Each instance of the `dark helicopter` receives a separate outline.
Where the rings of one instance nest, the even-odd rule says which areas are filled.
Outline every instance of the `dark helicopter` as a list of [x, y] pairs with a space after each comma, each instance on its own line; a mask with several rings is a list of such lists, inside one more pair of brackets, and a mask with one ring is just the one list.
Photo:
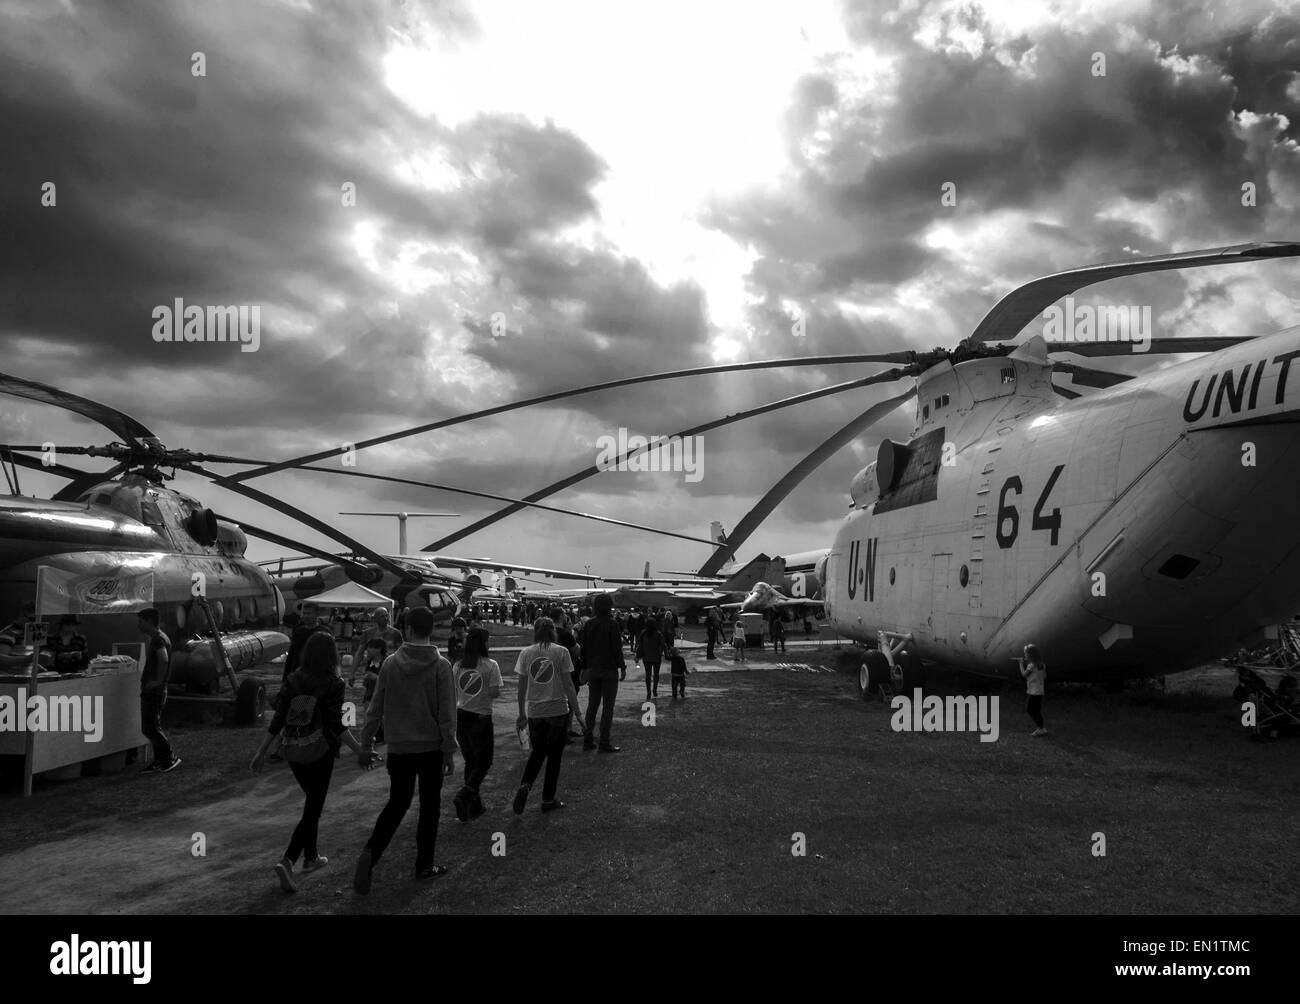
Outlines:
[[[260, 719], [266, 703], [265, 686], [250, 676], [237, 683], [233, 674], [287, 652], [288, 638], [278, 630], [284, 616], [284, 598], [264, 569], [244, 556], [249, 534], [326, 560], [365, 586], [394, 575], [418, 587], [427, 580], [286, 502], [209, 471], [203, 464], [259, 465], [264, 461], [166, 448], [151, 431], [121, 411], [36, 382], [0, 373], [0, 393], [60, 407], [98, 422], [120, 439], [107, 446], [2, 445], [0, 451], [11, 494], [0, 496], [0, 623], [21, 623], [35, 596], [38, 567], [45, 566], [86, 578], [153, 572], [153, 602], [173, 643], [170, 683], [190, 694], [215, 695], [224, 674], [235, 689], [236, 718], [246, 723]], [[358, 560], [343, 558], [269, 531], [223, 518], [196, 499], [164, 484], [179, 471], [191, 472], [285, 514], [347, 546]], [[109, 653], [114, 642], [139, 641], [134, 611], [84, 617], [80, 628], [91, 652]], [[50, 500], [21, 495], [18, 482], [18, 467], [46, 471], [69, 480]], [[58, 463], [59, 455], [106, 457], [116, 462], [107, 472], [88, 472]], [[29, 658], [0, 655], [0, 664], [26, 667]]]

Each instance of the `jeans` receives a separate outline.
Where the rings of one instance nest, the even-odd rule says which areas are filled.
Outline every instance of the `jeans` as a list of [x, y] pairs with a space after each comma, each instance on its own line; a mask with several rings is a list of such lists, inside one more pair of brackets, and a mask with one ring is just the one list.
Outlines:
[[710, 625], [707, 629], [707, 642], [706, 659], [711, 660], [715, 658], [714, 649], [718, 635], [718, 631], [714, 626]]
[[568, 714], [545, 718], [528, 718], [529, 737], [532, 749], [524, 770], [522, 781], [531, 787], [541, 770], [543, 760], [546, 765], [543, 788], [543, 802], [551, 802], [555, 799], [569, 718]]
[[167, 736], [162, 728], [161, 719], [166, 700], [166, 690], [159, 690], [141, 694], [140, 703], [141, 733], [153, 744], [154, 760], [160, 764], [169, 764], [175, 756]]
[[390, 795], [365, 846], [372, 853], [372, 865], [377, 863], [390, 842], [411, 804], [418, 779], [420, 801], [417, 828], [417, 850], [415, 866], [417, 870], [432, 867], [439, 820], [443, 761], [442, 750], [408, 754], [389, 754], [386, 760], [390, 781]]
[[293, 833], [284, 857], [295, 865], [300, 854], [305, 854], [305, 860], [314, 860], [318, 855], [317, 840], [319, 823], [331, 780], [335, 762], [333, 751], [329, 751], [312, 763], [289, 763], [291, 770], [306, 796], [302, 815]]
[[609, 745], [614, 711], [614, 704], [617, 693], [619, 680], [616, 669], [609, 669], [607, 675], [589, 677], [589, 700], [585, 721], [584, 739], [587, 744], [593, 741], [597, 710], [601, 710], [600, 723], [600, 745]]
[[477, 800], [479, 789], [493, 762], [494, 750], [494, 735], [491, 715], [481, 715], [461, 710], [458, 714], [457, 738], [465, 764], [464, 775], [464, 785]]
[[1042, 706], [1042, 695], [1029, 695], [1027, 701], [1027, 713], [1039, 728], [1044, 727], [1044, 721], [1041, 710]]
[[661, 666], [661, 659], [644, 659], [645, 671], [645, 680], [648, 698], [652, 693], [657, 693], [657, 689]]

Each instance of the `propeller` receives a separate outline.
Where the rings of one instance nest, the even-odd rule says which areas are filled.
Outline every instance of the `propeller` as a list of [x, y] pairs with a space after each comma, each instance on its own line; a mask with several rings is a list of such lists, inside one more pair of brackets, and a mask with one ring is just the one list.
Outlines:
[[[897, 380], [911, 374], [914, 366], [893, 369], [867, 377], [796, 395], [705, 423], [674, 434], [682, 438], [697, 435], [750, 418], [810, 401], [879, 383]], [[425, 547], [424, 551], [438, 551], [524, 508], [526, 503], [538, 501], [600, 473], [602, 468], [592, 466], [567, 477], [527, 496], [526, 500], [505, 507]], [[626, 451], [612, 462], [619, 465], [628, 458], [646, 451], [649, 447]]]
[[126, 414], [110, 407], [66, 392], [54, 387], [8, 374], [0, 373], [0, 392], [26, 399], [60, 407], [97, 422], [110, 430], [129, 446], [141, 450], [147, 449], [146, 443], [158, 443], [157, 437], [146, 427]]

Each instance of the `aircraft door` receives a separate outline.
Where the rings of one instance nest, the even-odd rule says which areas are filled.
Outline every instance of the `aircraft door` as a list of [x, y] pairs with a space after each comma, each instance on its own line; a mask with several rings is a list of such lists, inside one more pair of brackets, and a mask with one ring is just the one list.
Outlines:
[[945, 641], [948, 633], [948, 614], [947, 607], [948, 599], [950, 554], [933, 555], [931, 603], [931, 613], [930, 620], [932, 635], [936, 641]]

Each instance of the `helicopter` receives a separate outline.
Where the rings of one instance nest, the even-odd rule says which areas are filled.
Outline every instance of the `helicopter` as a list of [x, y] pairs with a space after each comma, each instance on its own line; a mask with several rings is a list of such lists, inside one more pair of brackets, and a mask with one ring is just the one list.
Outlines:
[[[3, 445], [0, 450], [11, 494], [0, 497], [0, 617], [19, 624], [27, 618], [41, 565], [84, 579], [109, 579], [124, 572], [153, 574], [153, 604], [174, 644], [169, 679], [184, 695], [215, 696], [223, 676], [232, 684], [238, 722], [260, 721], [266, 706], [265, 686], [251, 676], [237, 682], [233, 674], [287, 652], [289, 639], [277, 629], [285, 615], [284, 597], [265, 570], [245, 556], [249, 535], [325, 559], [365, 586], [390, 573], [419, 586], [423, 579], [288, 503], [245, 486], [231, 484], [203, 464], [259, 464], [265, 461], [167, 448], [150, 430], [123, 412], [48, 385], [0, 373], [0, 393], [66, 409], [100, 423], [120, 439], [107, 446]], [[290, 516], [349, 547], [363, 561], [347, 559], [244, 522], [225, 519], [193, 497], [166, 485], [180, 470], [196, 473]], [[79, 627], [91, 651], [108, 652], [114, 643], [138, 638], [135, 611], [88, 616]], [[19, 468], [46, 471], [69, 481], [49, 500], [20, 494]], [[110, 458], [114, 465], [106, 472], [89, 472], [60, 463], [60, 455]], [[2, 658], [15, 665], [26, 664], [12, 655]]]

